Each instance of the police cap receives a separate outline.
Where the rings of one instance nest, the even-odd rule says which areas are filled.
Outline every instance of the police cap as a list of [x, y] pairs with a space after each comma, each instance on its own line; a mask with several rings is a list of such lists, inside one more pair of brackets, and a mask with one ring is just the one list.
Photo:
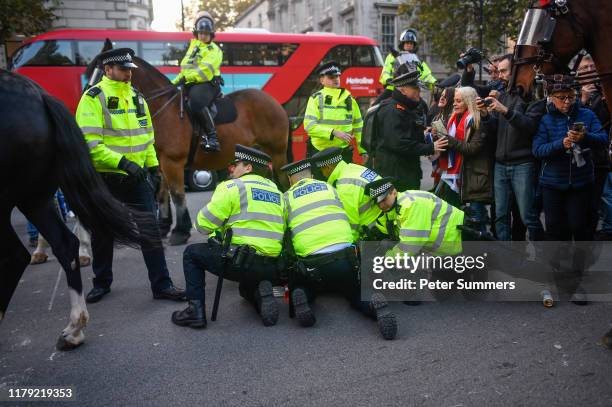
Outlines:
[[265, 167], [269, 167], [272, 161], [271, 157], [267, 154], [255, 148], [245, 146], [240, 144], [236, 144], [235, 148], [235, 152], [234, 159], [232, 162], [234, 164], [240, 161], [244, 161], [253, 164]]
[[324, 64], [318, 68], [317, 72], [319, 76], [326, 75], [337, 76], [341, 75], [341, 71], [340, 67], [338, 63], [334, 61], [327, 62], [329, 63]]
[[385, 199], [387, 195], [394, 187], [394, 179], [391, 177], [384, 177], [374, 181], [367, 184], [365, 188], [366, 193], [370, 198], [374, 200], [378, 203]]
[[132, 60], [135, 54], [134, 50], [127, 48], [116, 48], [118, 49], [113, 49], [103, 52], [98, 55], [98, 59], [102, 65], [118, 65], [127, 68], [137, 68], [137, 65], [134, 64]]
[[288, 176], [292, 176], [300, 172], [311, 169], [311, 163], [309, 160], [305, 159], [306, 160], [302, 160], [287, 164], [282, 167], [281, 168], [282, 171], [287, 173]]
[[309, 159], [316, 168], [320, 168], [324, 167], [328, 165], [333, 165], [339, 163], [342, 159], [342, 149], [338, 147], [330, 147], [318, 152]]

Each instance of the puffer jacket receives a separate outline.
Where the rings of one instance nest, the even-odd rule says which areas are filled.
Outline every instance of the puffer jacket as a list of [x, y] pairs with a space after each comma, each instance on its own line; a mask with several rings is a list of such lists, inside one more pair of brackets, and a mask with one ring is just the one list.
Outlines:
[[[533, 146], [532, 150], [535, 157], [542, 160], [540, 180], [539, 181], [541, 186], [562, 190], [573, 188], [581, 188], [594, 182], [594, 168], [591, 148], [599, 148], [607, 143], [608, 138], [599, 120], [591, 110], [581, 107], [581, 103], [577, 100], [568, 114], [561, 113], [551, 102], [547, 106], [547, 111], [540, 123], [538, 131], [533, 140]], [[582, 155], [585, 161], [584, 165], [579, 168], [571, 151], [564, 148], [563, 141], [574, 122], [584, 122], [587, 133], [584, 138], [578, 145], [582, 151]]]

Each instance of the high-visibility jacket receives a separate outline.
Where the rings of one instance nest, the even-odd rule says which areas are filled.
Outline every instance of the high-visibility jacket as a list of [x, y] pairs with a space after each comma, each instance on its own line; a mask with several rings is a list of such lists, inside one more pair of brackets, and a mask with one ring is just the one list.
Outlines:
[[210, 81], [215, 77], [220, 75], [220, 66], [223, 60], [223, 52], [215, 42], [205, 43], [197, 39], [192, 39], [188, 49], [180, 64], [181, 70], [177, 77], [171, 82], [177, 84], [183, 77], [186, 83], [202, 83]]
[[[394, 86], [388, 83], [393, 77], [393, 74], [396, 67], [396, 61], [397, 57], [393, 53], [389, 53], [386, 58], [384, 64], [379, 80], [379, 81], [386, 89], [393, 90]], [[432, 72], [428, 65], [424, 61], [420, 61], [416, 68], [420, 72], [419, 80], [429, 87], [431, 90], [436, 82], [436, 78], [434, 77]]]
[[[365, 191], [365, 185], [380, 178], [380, 176], [374, 171], [365, 167], [355, 164], [351, 164], [341, 161], [330, 175], [327, 182], [336, 188], [337, 192], [347, 214], [351, 227], [354, 242], [358, 240], [363, 233], [362, 225], [369, 229], [377, 227], [377, 220], [381, 216], [382, 212], [376, 204]], [[386, 224], [381, 231], [386, 232]]]
[[126, 173], [117, 168], [119, 162], [123, 156], [142, 167], [153, 167], [159, 165], [154, 147], [154, 133], [150, 113], [144, 97], [132, 87], [130, 83], [115, 81], [104, 76], [100, 82], [85, 92], [81, 98], [76, 113], [76, 120], [82, 131], [89, 149], [94, 166], [98, 172], [109, 172]]
[[461, 231], [456, 227], [463, 225], [464, 213], [433, 194], [428, 192], [413, 190], [398, 193], [397, 199], [396, 220], [400, 242], [397, 247], [400, 251], [415, 255], [425, 252], [435, 255], [453, 255], [461, 253], [462, 249]]
[[309, 136], [314, 147], [320, 151], [330, 147], [337, 147], [344, 148], [348, 147], [349, 143], [332, 135], [332, 130], [337, 130], [353, 134], [357, 143], [358, 150], [362, 154], [366, 152], [361, 146], [361, 138], [363, 123], [362, 117], [357, 103], [348, 90], [341, 88], [332, 88], [324, 87], [309, 98], [304, 117], [304, 127]]
[[281, 253], [285, 225], [284, 218], [284, 203], [281, 193], [274, 182], [255, 174], [246, 174], [241, 177], [218, 184], [209, 203], [199, 211], [195, 226], [198, 231], [205, 234], [210, 234], [218, 231], [224, 233], [230, 226], [233, 233], [231, 243], [237, 245], [248, 245], [254, 248], [258, 254], [265, 256], [276, 257]]
[[291, 232], [292, 243], [296, 256], [305, 257], [315, 252], [335, 245], [352, 243], [353, 239], [350, 225], [342, 204], [335, 189], [327, 183], [308, 178], [296, 182], [284, 195], [286, 209], [285, 213], [287, 225]]

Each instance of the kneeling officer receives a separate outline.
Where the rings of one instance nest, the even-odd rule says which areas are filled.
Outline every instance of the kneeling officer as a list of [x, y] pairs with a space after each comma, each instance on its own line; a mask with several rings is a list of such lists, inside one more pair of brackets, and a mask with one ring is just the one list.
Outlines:
[[[233, 179], [220, 183], [217, 187], [210, 201], [198, 214], [196, 228], [204, 234], [232, 231], [229, 257], [232, 264], [224, 270], [223, 278], [239, 283], [240, 295], [254, 305], [265, 326], [275, 325], [278, 319], [279, 311], [278, 304], [274, 298], [271, 282], [276, 279], [278, 257], [281, 253], [284, 230], [284, 204], [282, 194], [270, 179], [271, 157], [256, 149], [236, 144], [234, 167], [231, 175]], [[185, 310], [173, 312], [172, 320], [176, 325], [204, 328], [207, 324], [205, 313], [205, 270], [217, 275], [223, 270], [222, 247], [218, 241], [210, 238], [207, 243], [192, 244], [186, 248], [183, 257], [184, 274], [187, 286], [186, 293], [189, 305]]]

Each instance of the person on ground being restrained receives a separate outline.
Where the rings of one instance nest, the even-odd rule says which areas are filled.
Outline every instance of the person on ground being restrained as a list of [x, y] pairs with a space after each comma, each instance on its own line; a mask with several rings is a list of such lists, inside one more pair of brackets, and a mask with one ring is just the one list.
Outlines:
[[413, 64], [403, 64], [396, 71], [392, 82], [395, 87], [392, 93], [392, 103], [383, 103], [379, 109], [377, 116], [378, 127], [377, 132], [381, 136], [377, 143], [373, 169], [382, 176], [394, 177], [397, 181], [397, 186], [402, 190], [413, 190], [420, 189], [422, 174], [420, 157], [424, 155], [432, 155], [436, 152], [445, 151], [448, 141], [444, 139], [437, 140], [432, 144], [426, 143], [424, 137], [424, 131], [426, 123], [426, 112], [422, 109], [420, 101], [420, 89], [419, 72]]
[[[154, 147], [154, 134], [149, 110], [144, 97], [130, 86], [132, 70], [137, 67], [132, 61], [135, 52], [127, 47], [103, 52], [97, 58], [103, 66], [105, 75], [102, 80], [84, 93], [77, 108], [76, 119], [84, 135], [95, 168], [100, 174], [111, 192], [118, 200], [140, 211], [149, 213], [153, 222], [155, 204], [152, 184], [149, 179], [148, 171], [156, 174], [159, 166]], [[184, 300], [184, 290], [175, 287], [169, 276], [160, 236], [158, 242], [142, 242], [141, 247], [155, 299]], [[91, 239], [93, 259], [94, 286], [85, 299], [90, 303], [96, 302], [109, 293], [112, 281], [113, 241], [99, 235], [93, 229]]]
[[255, 306], [265, 326], [275, 325], [279, 315], [278, 305], [273, 295], [272, 283], [277, 277], [278, 258], [281, 253], [285, 225], [284, 218], [284, 203], [281, 193], [271, 178], [271, 157], [255, 148], [247, 147], [237, 144], [231, 174], [232, 179], [221, 183], [217, 186], [210, 201], [198, 214], [196, 228], [202, 233], [208, 235], [218, 232], [226, 233], [231, 228], [230, 264], [224, 264], [222, 260], [222, 244], [211, 237], [207, 243], [190, 244], [185, 250], [183, 256], [183, 265], [187, 289], [188, 308], [172, 313], [172, 320], [176, 325], [198, 328], [205, 328], [207, 324], [205, 312], [205, 271], [218, 275], [223, 269], [223, 278], [238, 282], [240, 295]]
[[218, 140], [211, 110], [211, 106], [215, 99], [221, 92], [222, 80], [220, 74], [220, 66], [223, 60], [223, 53], [219, 46], [212, 41], [215, 35], [214, 22], [209, 13], [203, 11], [196, 19], [193, 32], [195, 38], [191, 40], [186, 54], [180, 63], [181, 69], [179, 75], [171, 82], [176, 85], [184, 83], [188, 90], [189, 98], [189, 107], [192, 114], [200, 124], [202, 141], [201, 146], [205, 151], [214, 152], [220, 151], [220, 146]]
[[307, 148], [307, 155], [311, 156], [317, 152], [329, 147], [339, 147], [343, 149], [343, 157], [346, 162], [352, 162], [353, 150], [353, 139], [355, 140], [359, 153], [363, 155], [367, 153], [361, 146], [361, 138], [363, 123], [358, 104], [348, 90], [340, 87], [340, 79], [341, 71], [339, 65], [335, 62], [330, 62], [321, 66], [318, 70], [319, 79], [322, 89], [314, 93], [308, 100], [304, 118], [304, 127], [309, 137]]
[[326, 291], [341, 292], [350, 302], [351, 306], [368, 316], [376, 318], [380, 332], [385, 339], [393, 339], [397, 332], [397, 323], [395, 315], [389, 311], [386, 300], [380, 293], [375, 293], [369, 301], [361, 301], [358, 260], [353, 243], [353, 237], [350, 224], [336, 190], [330, 184], [312, 179], [311, 164], [307, 159], [282, 166], [289, 177], [291, 188], [283, 195], [286, 202], [286, 221], [290, 239], [289, 252], [296, 257], [296, 267], [289, 277], [290, 296], [299, 324], [306, 327], [312, 326], [316, 320], [311, 305], [317, 293]]

